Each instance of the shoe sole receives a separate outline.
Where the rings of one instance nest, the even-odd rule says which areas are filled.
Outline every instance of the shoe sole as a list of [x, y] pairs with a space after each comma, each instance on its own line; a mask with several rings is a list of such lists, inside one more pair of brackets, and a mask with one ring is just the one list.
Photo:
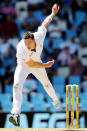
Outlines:
[[21, 126], [20, 125], [16, 123], [13, 117], [11, 117], [13, 116], [9, 117], [9, 123], [10, 121], [13, 125], [17, 126]]

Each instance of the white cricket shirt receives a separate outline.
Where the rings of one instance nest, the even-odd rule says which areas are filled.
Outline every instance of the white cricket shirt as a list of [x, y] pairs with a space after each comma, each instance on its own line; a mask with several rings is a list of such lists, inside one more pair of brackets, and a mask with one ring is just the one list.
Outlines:
[[24, 42], [24, 39], [23, 39], [18, 43], [17, 48], [17, 55], [16, 53], [17, 61], [18, 63], [22, 62], [26, 62], [30, 60], [28, 59], [33, 59], [35, 61], [40, 61], [41, 59], [41, 54], [43, 49], [43, 45], [47, 30], [46, 29], [44, 26], [40, 26], [38, 29], [38, 31], [34, 33], [34, 37], [36, 44], [36, 52], [32, 51], [29, 50], [26, 46]]

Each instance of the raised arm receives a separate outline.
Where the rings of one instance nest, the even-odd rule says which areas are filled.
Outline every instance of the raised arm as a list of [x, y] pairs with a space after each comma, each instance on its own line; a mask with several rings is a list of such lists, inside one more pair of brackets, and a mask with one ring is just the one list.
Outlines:
[[60, 7], [56, 4], [54, 4], [52, 8], [52, 13], [48, 16], [46, 18], [42, 23], [42, 27], [43, 26], [47, 27], [49, 23], [50, 23], [52, 19], [59, 11]]

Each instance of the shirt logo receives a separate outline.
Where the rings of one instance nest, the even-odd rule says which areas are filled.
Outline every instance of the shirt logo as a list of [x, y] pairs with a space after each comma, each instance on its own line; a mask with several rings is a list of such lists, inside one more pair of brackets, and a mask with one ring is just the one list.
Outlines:
[[33, 51], [30, 55], [30, 58], [33, 54]]

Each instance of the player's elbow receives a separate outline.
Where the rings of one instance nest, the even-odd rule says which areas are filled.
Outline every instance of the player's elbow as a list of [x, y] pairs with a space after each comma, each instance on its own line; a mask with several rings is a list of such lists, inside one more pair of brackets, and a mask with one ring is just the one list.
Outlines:
[[34, 64], [32, 63], [27, 63], [29, 62], [25, 63], [30, 67], [34, 67]]
[[32, 63], [28, 63], [29, 68], [30, 67], [34, 67], [34, 64]]
[[31, 67], [34, 67], [34, 63], [31, 59], [30, 61], [26, 62], [27, 65]]

